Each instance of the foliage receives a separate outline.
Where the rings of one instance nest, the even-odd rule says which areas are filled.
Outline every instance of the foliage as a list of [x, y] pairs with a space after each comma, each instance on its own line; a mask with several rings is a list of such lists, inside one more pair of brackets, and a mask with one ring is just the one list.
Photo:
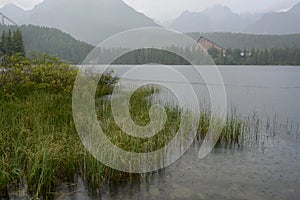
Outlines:
[[[285, 48], [259, 49], [228, 49], [223, 53], [214, 48], [210, 48], [212, 49], [208, 49], [208, 53], [211, 57], [214, 62], [219, 65], [300, 65], [300, 48]], [[212, 63], [212, 61], [206, 60], [201, 60], [201, 58], [207, 58], [207, 56], [200, 56], [205, 52], [196, 48], [187, 48], [183, 49], [178, 47], [169, 47], [164, 50], [152, 49], [141, 49], [133, 51], [122, 56], [117, 59], [113, 64], [139, 64], [156, 63], [170, 65], [187, 65], [191, 64], [186, 60], [192, 60], [194, 64], [205, 65]], [[105, 50], [107, 57], [111, 57], [115, 54], [117, 50]], [[172, 49], [173, 51], [186, 56], [187, 58], [183, 58], [179, 55], [172, 53]]]
[[26, 94], [31, 91], [38, 90], [43, 90], [55, 93], [62, 91], [67, 93], [71, 93], [78, 69], [74, 67], [56, 60], [46, 55], [40, 55], [39, 59], [29, 59], [19, 55], [13, 55], [11, 56], [5, 56], [1, 67], [2, 71], [0, 75], [0, 94], [8, 97], [17, 95]]
[[[55, 57], [44, 54], [32, 54], [29, 59], [17, 54], [10, 56], [6, 56], [3, 58], [2, 67], [0, 64], [0, 95], [7, 97], [13, 97], [30, 94], [35, 91], [40, 90], [52, 93], [62, 93], [71, 94], [73, 90], [73, 86], [78, 72], [78, 68], [65, 63], [64, 63]], [[112, 72], [109, 72], [101, 77], [97, 91], [97, 95], [101, 95], [109, 93], [117, 80], [117, 78], [112, 76]]]
[[[283, 65], [287, 64], [292, 65], [299, 65], [299, 61], [295, 57], [298, 55], [300, 46], [300, 34], [282, 35], [257, 35], [238, 33], [189, 33], [188, 35], [197, 41], [201, 35], [229, 50], [235, 51], [233, 56], [223, 60], [216, 57], [212, 56], [217, 64], [264, 64], [264, 62], [250, 59], [246, 62], [243, 61], [237, 57], [237, 52], [240, 48], [241, 51], [255, 49], [256, 53], [262, 58], [267, 50], [270, 57], [268, 63], [266, 60], [266, 64]], [[13, 31], [19, 30], [23, 32], [25, 49], [27, 56], [32, 52], [45, 53], [59, 58], [68, 63], [76, 64], [80, 64], [94, 47], [93, 46], [75, 39], [71, 36], [57, 29], [28, 25], [23, 25], [18, 28], [13, 26], [0, 26], [0, 34], [5, 30], [7, 35], [10, 28]], [[158, 50], [149, 49], [147, 50], [138, 50], [123, 56], [114, 62], [116, 64], [134, 64], [155, 63], [179, 65], [188, 64], [188, 62], [176, 55]], [[108, 59], [114, 57], [121, 49], [101, 49], [101, 53]], [[198, 57], [199, 52], [189, 49], [180, 49], [186, 55], [190, 55], [194, 58]], [[165, 50], [171, 49], [176, 47], [166, 47]], [[5, 46], [0, 44], [0, 48]], [[292, 54], [294, 54], [291, 61]]]
[[213, 41], [219, 45], [224, 48], [241, 49], [259, 49], [264, 50], [262, 49], [283, 48], [300, 48], [300, 34], [279, 35], [253, 34], [235, 33], [217, 32], [212, 33], [187, 33], [187, 35], [191, 37], [197, 42], [200, 36], [200, 35], [212, 41]]
[[18, 28], [14, 26], [0, 26], [0, 34], [4, 31], [8, 32], [8, 29], [14, 30], [18, 29], [22, 31], [24, 38], [24, 42], [25, 50], [27, 55], [33, 52], [42, 53], [50, 55], [57, 57], [65, 62], [73, 64], [80, 64], [94, 47], [94, 46], [88, 44], [84, 42], [79, 41], [75, 39], [71, 36], [57, 29], [53, 28], [49, 28], [31, 25], [23, 25]]
[[[20, 184], [24, 184], [28, 192], [36, 199], [43, 196], [48, 196], [52, 190], [57, 184], [65, 181], [72, 182], [76, 173], [86, 174], [84, 161], [88, 162], [95, 162], [95, 159], [85, 151], [76, 133], [75, 127], [72, 118], [72, 89], [78, 69], [62, 62], [57, 58], [42, 54], [35, 54], [29, 59], [19, 55], [5, 56], [5, 62], [2, 63], [0, 77], [0, 178], [0, 197], [7, 194], [7, 188]], [[116, 80], [110, 72], [103, 76], [98, 85], [97, 97], [99, 98], [112, 91], [112, 87]]]
[[[150, 48], [148, 49], [141, 49], [132, 51], [124, 55], [123, 55], [114, 61], [113, 64], [131, 64], [135, 65], [148, 64], [150, 63], [155, 64], [176, 65], [185, 65], [189, 63], [186, 60], [172, 52], [173, 49], [176, 53], [177, 52], [181, 51], [180, 48], [174, 47], [170, 47], [163, 50]], [[111, 53], [110, 54], [114, 55], [116, 50], [110, 50], [106, 49], [107, 54]], [[191, 50], [186, 50], [189, 51]]]
[[[76, 132], [72, 114], [72, 95], [70, 94], [73, 82], [78, 70], [50, 56], [44, 55], [33, 55], [30, 59], [15, 55], [6, 58], [4, 69], [0, 75], [0, 161], [0, 196], [7, 195], [9, 189], [15, 186], [24, 187], [34, 200], [42, 197], [51, 198], [54, 190], [61, 183], [75, 183], [77, 175], [81, 176], [86, 184], [97, 191], [106, 181], [114, 182], [138, 175], [120, 172], [110, 168], [97, 161], [92, 155], [85, 150]], [[99, 82], [96, 97], [97, 116], [103, 129], [112, 142], [124, 149], [139, 152], [152, 151], [161, 148], [173, 138], [180, 124], [181, 114], [177, 108], [166, 108], [167, 122], [165, 128], [160, 133], [149, 139], [140, 139], [129, 136], [121, 131], [114, 121], [110, 104], [105, 103], [103, 95], [110, 94], [117, 79], [109, 72]], [[149, 114], [150, 105], [147, 97], [153, 94], [154, 90], [146, 88], [137, 91], [130, 99], [130, 113], [136, 123], [145, 126], [149, 121]], [[245, 127], [242, 121], [236, 119], [231, 123], [229, 118], [221, 137], [225, 141], [238, 142], [243, 135]], [[198, 139], [207, 133], [210, 121], [210, 116], [205, 114], [201, 118]]]
[[23, 37], [22, 33], [20, 29], [13, 30], [13, 33], [9, 28], [8, 32], [3, 31], [0, 40], [0, 57], [5, 55], [10, 56], [17, 53], [23, 56], [25, 55], [24, 45], [23, 41]]
[[220, 57], [221, 56], [222, 56], [221, 52], [217, 49], [215, 48], [211, 48], [209, 49], [208, 50], [208, 54], [214, 59], [216, 59]]
[[221, 65], [300, 65], [300, 48], [273, 48], [271, 49], [266, 49], [262, 50], [258, 49], [253, 49], [249, 50], [245, 49], [244, 50], [240, 49], [227, 49], [226, 52], [226, 57], [220, 56], [214, 59], [215, 63]]
[[[178, 47], [168, 47], [163, 50], [148, 48], [150, 49], [141, 49], [133, 51], [121, 56], [112, 63], [115, 64], [120, 64], [122, 65], [127, 64], [136, 65], [154, 63], [169, 65], [189, 65], [188, 59], [189, 60], [193, 61], [193, 64], [204, 65], [210, 64], [214, 62], [219, 65], [300, 65], [300, 48], [287, 48], [257, 49], [226, 49], [225, 52], [221, 52], [214, 48], [208, 49], [208, 53], [211, 57], [213, 59], [209, 61], [208, 56], [201, 56], [206, 53], [198, 48], [187, 48], [183, 49]], [[109, 60], [121, 50], [113, 49], [106, 49], [100, 51], [105, 52], [105, 57]], [[180, 55], [185, 55], [186, 58], [181, 57]], [[172, 52], [178, 52], [178, 55]], [[207, 58], [206, 62], [203, 58]], [[101, 60], [105, 62], [105, 58]]]
[[76, 172], [75, 168], [80, 165], [81, 157], [85, 152], [76, 133], [72, 119], [72, 112], [71, 107], [72, 103], [72, 99], [70, 95], [58, 93], [54, 94], [42, 91], [35, 91], [29, 95], [11, 99], [0, 98], [0, 144], [0, 196], [6, 192], [9, 187], [23, 182], [26, 186], [28, 192], [35, 196], [36, 200], [41, 195], [48, 193], [58, 183], [66, 181], [71, 182]]

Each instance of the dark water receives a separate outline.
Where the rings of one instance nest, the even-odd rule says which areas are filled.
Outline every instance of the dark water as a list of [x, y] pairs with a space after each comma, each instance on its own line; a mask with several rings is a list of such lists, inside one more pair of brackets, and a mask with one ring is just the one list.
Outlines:
[[[270, 127], [262, 122], [258, 140], [238, 147], [216, 147], [209, 156], [201, 160], [197, 156], [199, 148], [196, 144], [178, 160], [166, 169], [153, 173], [149, 178], [134, 182], [132, 185], [127, 181], [107, 189], [97, 196], [91, 196], [80, 178], [76, 187], [62, 186], [57, 189], [56, 199], [101, 199], [105, 200], [138, 199], [300, 199], [300, 137], [299, 133], [300, 113], [300, 67], [277, 67], [269, 66], [265, 67], [255, 66], [225, 66], [220, 68], [224, 81], [227, 94], [227, 105], [230, 112], [234, 109], [242, 116], [255, 115], [263, 122], [269, 121]], [[197, 94], [207, 101], [207, 92], [200, 77], [195, 76], [193, 70], [185, 66], [175, 67], [189, 78], [201, 92]], [[120, 75], [126, 72], [126, 67], [114, 67], [116, 73]]]

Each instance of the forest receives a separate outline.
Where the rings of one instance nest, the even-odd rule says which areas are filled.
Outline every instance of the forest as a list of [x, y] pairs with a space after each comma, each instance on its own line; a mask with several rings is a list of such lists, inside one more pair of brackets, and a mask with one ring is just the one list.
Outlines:
[[23, 56], [25, 56], [25, 50], [23, 40], [23, 36], [21, 31], [19, 30], [21, 29], [17, 29], [13, 31], [9, 30], [7, 31], [9, 32], [3, 31], [0, 40], [0, 57], [2, 57], [4, 55], [11, 56], [16, 53], [19, 54]]
[[26, 54], [29, 55], [33, 52], [38, 53], [42, 53], [54, 56], [59, 58], [65, 62], [72, 64], [78, 64], [82, 62], [88, 54], [88, 53], [95, 47], [84, 42], [76, 40], [71, 36], [57, 29], [53, 28], [49, 28], [31, 25], [23, 25], [19, 27], [13, 26], [6, 26], [0, 25], [0, 35], [4, 31], [8, 32], [9, 30], [13, 31], [19, 29], [23, 34], [24, 45]]
[[245, 50], [239, 49], [226, 49], [225, 55], [221, 55], [219, 52], [214, 49], [211, 49], [208, 51], [211, 56], [216, 64], [221, 65], [300, 65], [300, 48], [289, 48], [282, 48], [260, 49], [253, 49], [249, 50], [243, 49]]
[[[170, 48], [165, 48], [165, 50], [149, 49], [143, 49], [134, 51], [124, 55], [117, 59], [113, 64], [139, 64], [156, 63], [170, 65], [187, 65], [191, 64], [186, 60], [190, 60], [195, 64], [203, 65], [213, 63], [213, 62], [218, 65], [300, 65], [300, 48], [282, 48], [260, 49], [232, 49], [230, 48], [225, 50], [224, 54], [213, 48], [209, 49], [208, 52], [214, 62], [208, 61], [202, 61], [201, 58], [206, 58], [200, 55], [206, 52], [199, 49], [189, 48], [182, 49], [180, 48], [172, 47]], [[178, 55], [171, 52], [180, 52], [181, 55], [185, 55], [188, 57], [185, 59]], [[114, 56], [116, 50], [112, 51], [106, 50], [106, 56], [109, 55], [108, 51]]]
[[224, 48], [229, 49], [227, 48], [238, 49], [261, 49], [284, 48], [300, 48], [300, 34], [277, 35], [270, 35], [260, 34], [262, 35], [254, 34], [234, 33], [217, 32], [213, 33], [188, 33], [186, 34], [196, 41], [202, 36], [214, 42]]
[[[214, 49], [209, 49], [208, 52], [216, 64], [223, 65], [300, 65], [300, 34], [284, 35], [254, 35], [238, 33], [189, 33], [188, 35], [196, 40], [201, 35], [206, 37], [226, 49], [226, 55], [222, 55]], [[18, 51], [29, 56], [34, 52], [55, 56], [65, 62], [72, 64], [81, 64], [94, 46], [77, 40], [70, 35], [54, 28], [49, 28], [30, 25], [23, 25], [19, 27], [2, 25], [0, 28], [0, 34], [2, 34], [0, 46], [2, 54], [9, 53], [15, 48], [11, 44], [19, 44]], [[189, 55], [187, 59], [197, 58], [194, 63], [201, 64], [201, 60], [197, 60], [201, 52], [192, 48], [181, 49], [177, 47], [166, 47], [165, 50], [145, 49], [136, 50], [121, 57], [115, 60], [112, 64], [136, 64], [155, 63], [175, 65], [185, 65], [189, 63], [186, 60], [167, 51], [176, 49], [176, 52], [181, 52], [185, 55]], [[107, 61], [119, 54], [122, 49], [101, 49], [102, 61], [98, 64], [107, 64]], [[24, 42], [24, 46], [21, 45], [21, 38]], [[15, 42], [12, 40], [20, 40]]]

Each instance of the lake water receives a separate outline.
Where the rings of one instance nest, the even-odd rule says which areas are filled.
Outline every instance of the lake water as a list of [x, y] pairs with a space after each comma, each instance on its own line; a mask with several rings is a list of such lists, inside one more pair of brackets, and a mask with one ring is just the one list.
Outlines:
[[[56, 190], [62, 195], [57, 195], [57, 199], [101, 199], [105, 200], [132, 199], [300, 199], [300, 136], [299, 132], [300, 114], [300, 67], [280, 66], [221, 66], [219, 69], [224, 80], [227, 97], [227, 107], [229, 115], [232, 111], [241, 116], [251, 116], [255, 114], [262, 122], [258, 141], [237, 147], [217, 147], [204, 159], [198, 159], [197, 154], [199, 149], [198, 145], [194, 145], [177, 161], [165, 169], [150, 175], [149, 179], [135, 182], [131, 185], [127, 180], [115, 186], [107, 188], [97, 196], [91, 196], [80, 178], [76, 187], [61, 186]], [[175, 66], [175, 69], [186, 76], [198, 93], [199, 99], [209, 105], [209, 95], [203, 79], [196, 74], [193, 68], [186, 66]], [[123, 75], [130, 68], [122, 66], [114, 66], [114, 70], [117, 75]], [[263, 122], [269, 121], [273, 125], [272, 129]], [[179, 87], [184, 83], [174, 82]], [[143, 80], [143, 75], [138, 78]]]
[[[300, 107], [299, 103], [300, 97], [300, 68], [297, 66], [220, 66], [219, 68], [224, 82], [227, 98], [227, 109], [229, 112], [233, 106], [241, 113], [249, 114], [255, 112], [256, 112], [261, 116], [266, 116], [273, 117], [274, 114], [278, 115], [283, 120], [287, 120], [296, 122], [300, 122]], [[172, 66], [187, 78], [189, 82], [193, 85], [200, 98], [200, 101], [204, 101], [209, 104], [209, 96], [206, 84], [209, 85], [215, 83], [205, 83], [202, 77], [197, 73], [193, 67], [187, 66]], [[111, 67], [117, 75], [121, 76], [132, 67], [117, 66]], [[169, 81], [164, 78], [168, 76], [169, 75], [159, 75], [163, 78], [157, 78], [155, 82]], [[147, 78], [149, 75], [138, 74], [134, 76], [140, 75], [139, 79]], [[197, 67], [205, 71], [209, 71], [210, 67]], [[179, 86], [184, 84], [170, 80], [175, 85]], [[149, 66], [150, 68], [154, 66]]]

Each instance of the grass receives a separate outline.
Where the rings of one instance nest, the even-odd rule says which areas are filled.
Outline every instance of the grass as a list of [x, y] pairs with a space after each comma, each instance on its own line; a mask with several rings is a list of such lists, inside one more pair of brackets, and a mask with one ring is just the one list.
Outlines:
[[0, 187], [2, 191], [8, 190], [8, 186], [12, 185], [16, 186], [24, 179], [27, 184], [29, 192], [38, 196], [44, 193], [50, 192], [54, 185], [62, 181], [71, 181], [79, 165], [84, 153], [83, 148], [76, 134], [75, 128], [72, 121], [71, 108], [71, 97], [59, 94], [48, 94], [43, 92], [39, 92], [22, 98], [7, 101], [2, 99], [0, 107], [0, 120], [1, 127], [0, 138], [1, 144], [0, 183]]
[[[163, 147], [174, 137], [177, 132], [180, 125], [181, 116], [179, 111], [175, 108], [167, 108], [167, 120], [163, 129], [159, 132], [153, 137], [144, 139], [133, 137], [123, 132], [115, 122], [112, 113], [111, 108], [110, 104], [98, 110], [98, 116], [100, 120], [101, 126], [108, 137], [111, 141], [119, 147], [127, 151], [142, 153], [143, 152], [150, 152], [155, 151]], [[149, 110], [151, 106], [146, 98], [154, 92], [146, 88], [143, 88], [136, 91], [132, 96], [130, 100], [130, 113], [133, 121], [137, 124], [141, 126], [145, 126], [150, 123]]]
[[[36, 199], [41, 197], [50, 198], [55, 187], [62, 182], [68, 182], [73, 183], [76, 176], [80, 175], [93, 191], [100, 187], [106, 182], [113, 183], [128, 178], [131, 180], [138, 175], [121, 172], [105, 166], [99, 162], [85, 150], [76, 131], [73, 120], [72, 113], [72, 96], [63, 92], [53, 93], [41, 90], [37, 90], [26, 95], [12, 98], [0, 98], [0, 195], [6, 196], [11, 188], [24, 187], [31, 196]], [[103, 106], [98, 106], [98, 117], [104, 131], [114, 144], [128, 151], [141, 152], [147, 152], [159, 149], [166, 145], [175, 135], [179, 128], [181, 115], [177, 108], [167, 108], [167, 122], [162, 130], [156, 136], [146, 139], [140, 139], [132, 137], [123, 133], [113, 120], [110, 105]], [[150, 120], [148, 116], [150, 105], [146, 98], [154, 92], [152, 90], [142, 89], [134, 94], [130, 100], [131, 104], [130, 112], [133, 119], [138, 125], [146, 125]], [[247, 128], [247, 124], [237, 118], [228, 118], [219, 141], [221, 143], [239, 143], [242, 139]], [[207, 132], [210, 121], [210, 117], [208, 113], [202, 113], [201, 118], [200, 125], [198, 129], [198, 139], [203, 138]], [[105, 103], [100, 98], [97, 101], [99, 105]]]

